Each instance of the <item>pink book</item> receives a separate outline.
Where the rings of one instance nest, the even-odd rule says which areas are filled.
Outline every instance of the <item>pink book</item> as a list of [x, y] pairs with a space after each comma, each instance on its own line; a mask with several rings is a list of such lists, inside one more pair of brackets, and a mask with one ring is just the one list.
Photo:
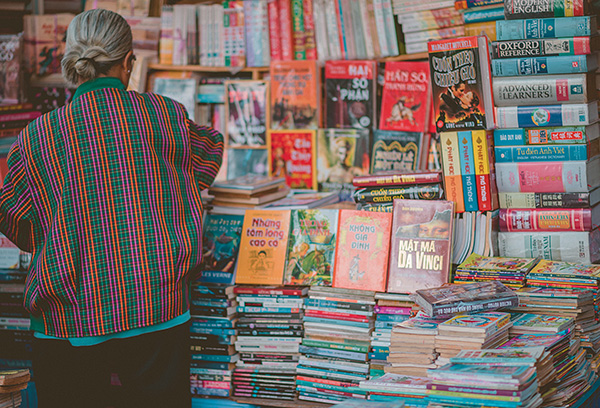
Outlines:
[[270, 54], [271, 60], [276, 61], [282, 60], [282, 50], [281, 37], [280, 20], [279, 11], [278, 0], [268, 0], [268, 22], [270, 42]]
[[278, 0], [279, 11], [281, 43], [281, 57], [283, 61], [289, 61], [294, 59], [293, 54], [293, 36], [292, 31], [291, 0]]

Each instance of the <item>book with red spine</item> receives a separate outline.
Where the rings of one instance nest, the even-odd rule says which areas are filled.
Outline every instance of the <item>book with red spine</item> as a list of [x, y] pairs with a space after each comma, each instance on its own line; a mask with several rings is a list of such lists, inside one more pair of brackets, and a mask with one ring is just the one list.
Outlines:
[[317, 58], [316, 38], [315, 29], [315, 24], [313, 12], [313, 0], [303, 0], [304, 36], [305, 54], [307, 60], [316, 60]]
[[270, 44], [270, 57], [272, 61], [277, 61], [282, 60], [282, 46], [281, 41], [280, 20], [279, 11], [278, 0], [268, 0], [268, 21]]
[[305, 296], [308, 292], [308, 287], [293, 287], [271, 286], [235, 286], [233, 290], [235, 295], [242, 294], [261, 295], [284, 296]]
[[432, 170], [414, 170], [410, 171], [395, 171], [381, 172], [377, 174], [362, 176], [356, 176], [353, 180], [353, 185], [356, 187], [379, 187], [404, 185], [440, 183], [442, 180], [442, 174], [440, 171]]
[[598, 225], [600, 218], [600, 204], [593, 208], [551, 209], [500, 209], [499, 216], [499, 224], [500, 230], [509, 232], [514, 231], [589, 231]]
[[291, 5], [290, 0], [277, 0], [279, 13], [279, 19], [280, 23], [279, 27], [281, 39], [281, 60], [286, 61], [294, 60], [293, 33], [291, 15]]

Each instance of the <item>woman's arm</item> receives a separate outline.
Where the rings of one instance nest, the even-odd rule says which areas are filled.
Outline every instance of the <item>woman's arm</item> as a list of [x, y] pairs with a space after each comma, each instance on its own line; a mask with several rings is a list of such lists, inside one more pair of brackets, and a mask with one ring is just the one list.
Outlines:
[[197, 181], [201, 190], [208, 188], [214, 180], [221, 166], [224, 146], [223, 141], [223, 136], [215, 130], [204, 126], [200, 126], [188, 119], [188, 124], [190, 133], [192, 156], [192, 164]]

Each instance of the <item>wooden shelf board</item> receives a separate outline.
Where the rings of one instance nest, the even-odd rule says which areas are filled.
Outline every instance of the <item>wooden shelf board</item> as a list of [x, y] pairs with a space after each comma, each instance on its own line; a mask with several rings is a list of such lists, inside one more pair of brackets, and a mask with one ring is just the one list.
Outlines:
[[258, 72], [268, 72], [270, 67], [242, 67], [240, 70], [240, 67], [209, 67], [194, 65], [173, 65], [153, 63], [148, 65], [149, 70], [177, 71], [209, 72], [220, 73], [228, 73], [245, 72], [249, 73]]
[[269, 399], [255, 398], [229, 397], [233, 400], [239, 403], [250, 404], [258, 405], [264, 407], [294, 408], [325, 408], [329, 407], [334, 404], [319, 403], [317, 402], [311, 402], [299, 400], [289, 401]]
[[428, 55], [427, 51], [422, 53], [408, 54], [398, 55], [400, 56], [388, 57], [381, 60], [383, 61], [404, 61], [417, 60], [428, 59]]

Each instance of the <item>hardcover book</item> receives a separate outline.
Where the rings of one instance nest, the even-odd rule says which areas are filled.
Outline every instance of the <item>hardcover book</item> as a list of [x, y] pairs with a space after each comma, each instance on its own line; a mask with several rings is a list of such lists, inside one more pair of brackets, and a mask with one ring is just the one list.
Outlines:
[[374, 131], [371, 166], [371, 173], [378, 173], [384, 171], [408, 171], [420, 168], [425, 136], [425, 133], [405, 132], [398, 132], [378, 130]]
[[338, 219], [338, 210], [332, 209], [309, 209], [307, 210], [293, 210], [291, 214], [290, 232], [284, 276], [284, 285], [331, 285], [336, 247], [336, 239]]
[[494, 143], [495, 147], [506, 146], [541, 145], [585, 144], [600, 137], [600, 125], [596, 123], [588, 126], [554, 127], [526, 128], [506, 129], [496, 129], [494, 132]]
[[450, 201], [397, 200], [394, 203], [394, 215], [388, 285], [386, 289], [390, 292], [411, 293], [421, 289], [438, 287], [448, 282], [451, 264], [454, 208], [454, 203]]
[[483, 36], [474, 36], [447, 40], [428, 42], [429, 58], [432, 80], [433, 106], [436, 128], [438, 132], [464, 130], [491, 129], [494, 125], [494, 109], [493, 96], [491, 90], [491, 75], [489, 55], [489, 46], [487, 38]]
[[312, 130], [292, 130], [288, 131], [270, 131], [268, 135], [269, 141], [269, 174], [274, 177], [284, 177], [288, 186], [294, 189], [311, 189], [316, 190], [318, 186], [317, 182], [316, 165], [317, 160], [316, 153], [316, 132]]
[[600, 145], [597, 138], [596, 140], [587, 144], [558, 145], [548, 146], [500, 146], [495, 148], [496, 163], [507, 162], [534, 162], [557, 161], [585, 161], [594, 157], [600, 153]]
[[270, 68], [271, 84], [271, 126], [273, 130], [286, 129], [318, 129], [321, 123], [320, 114], [320, 71], [316, 61], [277, 61], [272, 63]]
[[517, 40], [564, 37], [577, 37], [590, 36], [597, 33], [597, 25], [595, 16], [582, 16], [578, 17], [550, 18], [531, 18], [520, 20], [501, 20], [496, 22], [497, 40], [501, 41], [508, 40]]
[[496, 59], [492, 61], [492, 73], [494, 77], [505, 76], [532, 75], [563, 74], [594, 72], [598, 67], [597, 59], [595, 55], [566, 55], [564, 56], [538, 57], [508, 58], [509, 59]]
[[226, 104], [225, 104], [227, 123], [225, 130], [228, 147], [260, 147], [266, 145], [267, 131], [269, 127], [269, 106], [268, 99], [269, 91], [268, 82], [264, 81], [225, 81]]
[[247, 210], [245, 214], [240, 245], [236, 278], [236, 284], [271, 285], [278, 285], [282, 284], [289, 233], [290, 211]]
[[589, 54], [598, 49], [599, 37], [577, 37], [519, 40], [497, 41], [492, 44], [492, 58], [508, 58], [549, 56], [574, 55], [584, 55]]
[[356, 187], [377, 187], [394, 186], [418, 184], [429, 184], [440, 183], [442, 180], [442, 175], [441, 171], [431, 170], [416, 170], [412, 171], [393, 171], [381, 172], [377, 174], [362, 176], [358, 176], [353, 179], [353, 185]]
[[504, 4], [505, 8], [505, 15], [508, 20], [526, 18], [568, 17], [571, 16], [582, 16], [588, 13], [589, 0], [549, 0], [545, 1], [519, 0], [505, 0]]
[[340, 210], [340, 214], [337, 238], [337, 247], [333, 280], [333, 286], [337, 288], [370, 290], [384, 292], [386, 288], [387, 271], [390, 246], [390, 230], [392, 222], [392, 214], [386, 213], [372, 213], [350, 210]]
[[600, 203], [600, 189], [596, 188], [592, 192], [586, 193], [499, 193], [500, 208], [518, 208], [522, 209], [531, 208], [587, 208], [595, 206]]
[[235, 280], [235, 264], [237, 259], [241, 237], [242, 227], [244, 217], [237, 215], [218, 215], [209, 213], [204, 219], [203, 232], [203, 243], [202, 262], [200, 268], [201, 273], [199, 278], [199, 282], [211, 283], [234, 284]]
[[497, 128], [525, 128], [544, 127], [567, 126], [586, 126], [592, 124], [598, 120], [598, 103], [595, 101], [587, 104], [569, 104], [534, 106], [509, 106], [497, 108]]
[[340, 201], [351, 201], [353, 190], [352, 182], [355, 177], [368, 175], [370, 169], [369, 130], [347, 129], [320, 129], [317, 134], [317, 165], [318, 187], [319, 191], [337, 191], [340, 195]]
[[440, 134], [440, 140], [442, 156], [443, 171], [446, 193], [446, 198], [451, 201], [455, 202], [455, 213], [461, 213], [465, 211], [465, 200], [463, 188], [462, 170], [460, 164], [460, 149], [457, 132], [444, 132]]
[[375, 76], [376, 65], [374, 61], [326, 61], [325, 68], [326, 116], [325, 126], [329, 128], [343, 128], [372, 129], [375, 124]]
[[427, 184], [420, 185], [389, 187], [383, 187], [365, 188], [356, 190], [353, 195], [355, 203], [372, 203], [376, 204], [391, 203], [397, 199], [410, 199], [433, 200], [438, 200], [442, 198], [443, 194], [443, 190], [440, 184]]
[[391, 62], [385, 62], [385, 70], [381, 104], [381, 115], [379, 128], [383, 130], [413, 132], [428, 132], [430, 128], [431, 107], [429, 66], [427, 62]]

